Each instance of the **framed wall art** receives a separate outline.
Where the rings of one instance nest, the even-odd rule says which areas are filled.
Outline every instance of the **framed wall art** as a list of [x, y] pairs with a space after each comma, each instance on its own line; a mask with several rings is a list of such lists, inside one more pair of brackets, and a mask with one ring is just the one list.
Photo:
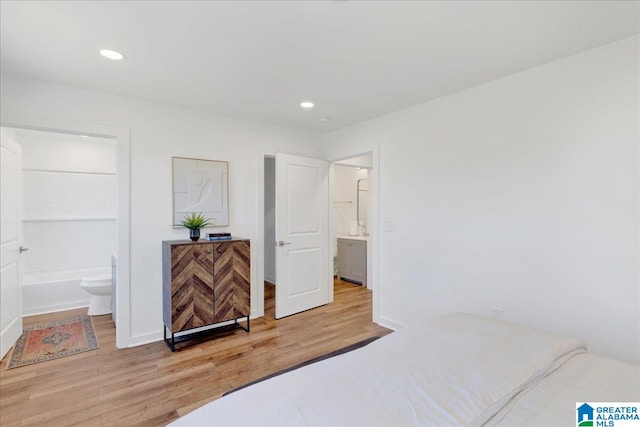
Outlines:
[[228, 162], [222, 161], [177, 157], [172, 157], [173, 185], [173, 225], [178, 227], [183, 217], [192, 213], [201, 213], [211, 220], [212, 226], [229, 226], [228, 189]]

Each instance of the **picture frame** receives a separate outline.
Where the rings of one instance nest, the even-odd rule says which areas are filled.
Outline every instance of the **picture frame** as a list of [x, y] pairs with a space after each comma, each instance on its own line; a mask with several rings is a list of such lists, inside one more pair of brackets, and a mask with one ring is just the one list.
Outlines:
[[217, 227], [229, 226], [228, 180], [229, 170], [228, 161], [211, 160], [181, 157], [172, 157], [172, 166], [173, 226], [178, 228], [184, 216], [194, 213], [201, 213], [212, 221], [210, 226]]

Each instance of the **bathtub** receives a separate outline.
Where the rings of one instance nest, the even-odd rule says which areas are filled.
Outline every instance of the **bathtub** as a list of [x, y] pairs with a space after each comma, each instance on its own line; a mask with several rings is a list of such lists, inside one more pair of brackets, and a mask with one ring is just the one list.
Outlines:
[[25, 316], [58, 311], [81, 307], [88, 307], [90, 297], [80, 286], [81, 279], [87, 277], [111, 275], [112, 267], [108, 266], [82, 269], [24, 273], [22, 279], [22, 290], [23, 314]]

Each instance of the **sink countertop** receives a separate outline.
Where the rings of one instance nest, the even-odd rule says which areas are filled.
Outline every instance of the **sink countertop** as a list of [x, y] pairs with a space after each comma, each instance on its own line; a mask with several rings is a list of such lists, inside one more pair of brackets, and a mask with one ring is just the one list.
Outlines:
[[370, 236], [363, 236], [357, 235], [359, 236], [354, 236], [343, 234], [337, 234], [333, 236], [335, 237], [345, 239], [359, 240], [364, 241], [368, 241], [369, 237]]

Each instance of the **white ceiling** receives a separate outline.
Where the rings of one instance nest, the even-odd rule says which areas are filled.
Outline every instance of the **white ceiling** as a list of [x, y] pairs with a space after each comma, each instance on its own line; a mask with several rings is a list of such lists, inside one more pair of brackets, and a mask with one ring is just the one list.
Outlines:
[[[2, 73], [34, 78], [289, 127], [324, 133], [373, 118], [403, 108], [639, 33], [639, 1], [227, 1], [50, 1], [1, 1], [0, 6], [0, 64]], [[122, 62], [111, 62], [97, 55], [100, 48], [121, 50], [128, 58]], [[314, 100], [316, 108], [306, 111], [298, 106], [302, 100]], [[323, 123], [318, 119], [328, 116], [334, 118]]]

